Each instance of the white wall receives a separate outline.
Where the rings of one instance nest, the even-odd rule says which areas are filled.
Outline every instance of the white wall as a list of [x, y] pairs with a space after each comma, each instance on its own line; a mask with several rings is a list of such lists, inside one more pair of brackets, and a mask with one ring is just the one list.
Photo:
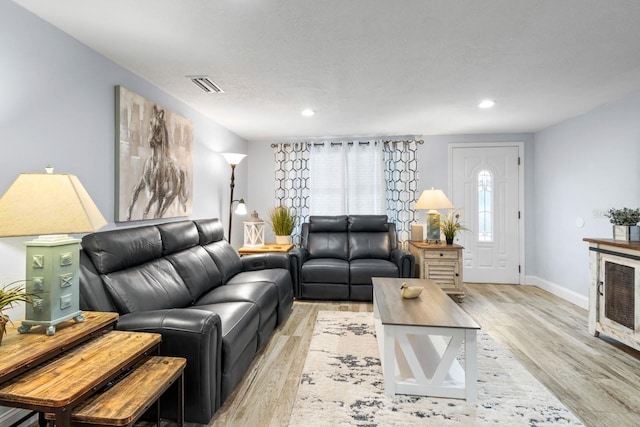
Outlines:
[[[612, 207], [640, 207], [640, 91], [619, 100], [557, 125], [536, 134], [534, 171], [535, 201], [532, 218], [534, 233], [534, 260], [535, 270], [530, 273], [542, 280], [543, 287], [561, 287], [579, 296], [586, 302], [589, 284], [588, 257], [588, 244], [581, 240], [586, 237], [612, 238], [612, 230], [608, 218], [594, 216], [594, 210], [606, 210]], [[578, 228], [575, 221], [581, 217], [585, 223], [584, 228]]]
[[[0, 196], [21, 172], [44, 172], [44, 166], [51, 163], [56, 170], [77, 175], [109, 223], [108, 228], [142, 225], [149, 222], [114, 224], [115, 169], [115, 85], [122, 85], [189, 119], [194, 123], [195, 137], [193, 148], [194, 186], [193, 218], [220, 217], [226, 224], [228, 213], [230, 167], [218, 153], [227, 151], [246, 152], [248, 142], [146, 81], [117, 65], [11, 2], [0, 0], [0, 7], [0, 94], [0, 142], [2, 149], [0, 160]], [[23, 238], [0, 238], [0, 285], [25, 277]], [[247, 193], [247, 165], [241, 163], [236, 170], [236, 194]], [[236, 246], [241, 243], [242, 227], [235, 227], [233, 241]], [[12, 318], [23, 316], [22, 311]]]
[[[486, 135], [463, 135], [419, 136], [415, 138], [424, 140], [424, 144], [418, 146], [419, 188], [440, 188], [448, 192], [448, 144], [466, 142], [470, 143], [491, 142], [524, 142], [525, 150], [525, 210], [531, 209], [533, 202], [533, 192], [531, 187], [533, 170], [533, 134], [490, 134]], [[272, 145], [275, 141], [249, 141], [248, 158], [250, 171], [249, 194], [247, 201], [249, 210], [257, 210], [261, 218], [266, 220], [268, 210], [275, 204], [274, 189], [274, 159]], [[392, 137], [385, 136], [381, 137], [345, 138], [326, 138], [325, 140], [335, 139], [340, 140], [354, 141], [362, 139], [407, 139], [412, 137], [404, 136]], [[273, 233], [267, 228], [266, 241], [274, 241]], [[418, 212], [418, 222], [425, 222], [425, 212]], [[529, 264], [529, 253], [534, 251], [527, 244], [527, 261], [525, 265]], [[530, 227], [527, 227], [527, 242], [530, 241]], [[294, 141], [310, 141], [314, 139], [299, 138]]]

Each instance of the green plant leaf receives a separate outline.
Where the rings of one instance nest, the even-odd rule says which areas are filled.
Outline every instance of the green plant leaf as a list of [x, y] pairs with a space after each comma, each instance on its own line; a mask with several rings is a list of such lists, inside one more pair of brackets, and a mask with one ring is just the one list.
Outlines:
[[287, 207], [281, 205], [269, 211], [270, 224], [276, 236], [284, 236], [291, 235], [295, 227], [297, 218]]

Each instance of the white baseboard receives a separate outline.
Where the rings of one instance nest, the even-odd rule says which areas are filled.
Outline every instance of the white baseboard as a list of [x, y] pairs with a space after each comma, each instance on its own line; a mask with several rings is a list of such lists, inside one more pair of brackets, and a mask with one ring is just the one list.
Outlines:
[[32, 413], [33, 415], [28, 419], [24, 421], [21, 425], [27, 426], [38, 421], [38, 415], [32, 411], [24, 409], [0, 407], [0, 412], [3, 408], [8, 410], [6, 412], [0, 413], [0, 426], [9, 426], [13, 425], [17, 423], [26, 416]]
[[536, 276], [525, 276], [525, 285], [534, 285], [584, 309], [588, 310], [588, 296], [583, 295], [557, 284], [547, 281]]

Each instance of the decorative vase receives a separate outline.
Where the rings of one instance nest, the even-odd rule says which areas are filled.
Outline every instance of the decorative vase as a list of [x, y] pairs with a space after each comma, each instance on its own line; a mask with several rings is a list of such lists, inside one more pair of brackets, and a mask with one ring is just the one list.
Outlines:
[[276, 244], [287, 245], [292, 243], [292, 239], [291, 235], [281, 236], [275, 235]]
[[449, 245], [453, 244], [453, 242], [454, 238], [452, 237], [445, 237], [446, 244]]
[[619, 225], [613, 225], [613, 237], [615, 240], [636, 241], [640, 240], [640, 226], [634, 225], [635, 226]]

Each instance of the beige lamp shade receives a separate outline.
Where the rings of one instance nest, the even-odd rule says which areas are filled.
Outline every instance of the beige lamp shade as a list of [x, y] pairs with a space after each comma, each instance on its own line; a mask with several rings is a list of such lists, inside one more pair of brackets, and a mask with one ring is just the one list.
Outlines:
[[442, 190], [432, 188], [428, 190], [424, 190], [418, 200], [414, 206], [414, 209], [419, 210], [429, 210], [448, 209], [452, 209], [453, 207], [452, 203], [448, 199]]
[[28, 236], [33, 235], [66, 234], [93, 232], [105, 226], [107, 222], [98, 209], [76, 176], [68, 174], [25, 174], [20, 174], [0, 200], [0, 237]]

